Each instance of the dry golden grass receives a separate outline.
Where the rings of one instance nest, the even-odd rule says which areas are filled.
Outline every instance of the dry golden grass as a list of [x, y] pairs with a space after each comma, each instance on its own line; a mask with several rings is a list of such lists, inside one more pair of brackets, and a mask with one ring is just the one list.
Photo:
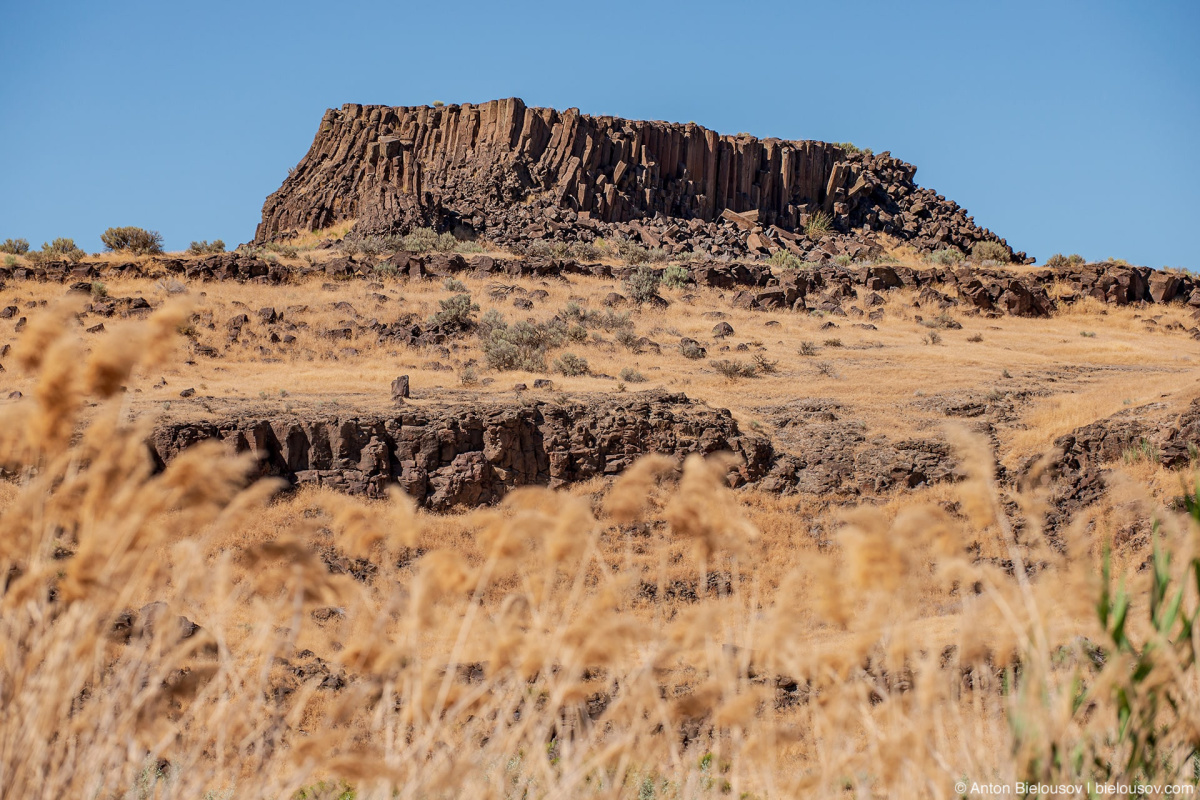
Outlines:
[[[652, 456], [609, 485], [599, 480], [561, 492], [522, 488], [497, 507], [444, 517], [418, 513], [402, 495], [371, 503], [313, 490], [274, 500], [272, 483], [243, 486], [247, 465], [215, 447], [197, 447], [153, 475], [143, 443], [152, 410], [182, 416], [279, 405], [384, 407], [389, 379], [406, 371], [427, 403], [457, 388], [453, 374], [420, 368], [436, 358], [460, 368], [479, 351], [470, 339], [448, 355], [388, 349], [366, 339], [334, 345], [310, 333], [344, 317], [329, 305], [345, 299], [367, 318], [370, 285], [267, 287], [213, 284], [191, 287], [195, 312], [212, 315], [215, 330], [196, 325], [199, 341], [223, 347], [225, 318], [263, 306], [308, 305], [292, 358], [276, 361], [245, 336], [219, 359], [184, 363], [186, 349], [166, 347], [182, 313], [173, 305], [126, 329], [88, 335], [52, 304], [63, 287], [22, 284], [4, 289], [0, 305], [19, 304], [30, 320], [2, 375], [27, 396], [0, 408], [0, 705], [0, 785], [13, 797], [335, 797], [345, 781], [358, 797], [956, 797], [955, 782], [1189, 782], [1200, 723], [1194, 654], [1147, 626], [1151, 542], [1122, 532], [1156, 518], [1180, 586], [1200, 544], [1196, 521], [1167, 509], [1182, 476], [1150, 463], [1124, 464], [1114, 490], [1049, 548], [1036, 524], [1044, 497], [1001, 493], [993, 481], [991, 448], [966, 433], [954, 434], [970, 478], [857, 508], [828, 508], [820, 498], [729, 492], [720, 460], [689, 459], [680, 470]], [[916, 397], [1006, 389], [1041, 392], [999, 436], [1006, 459], [1040, 451], [1057, 433], [1134, 403], [1191, 399], [1198, 374], [1184, 337], [1146, 328], [1130, 309], [1040, 321], [967, 318], [934, 346], [898, 296], [877, 331], [821, 329], [822, 319], [734, 311], [712, 290], [693, 302], [634, 314], [637, 332], [664, 344], [662, 354], [632, 356], [611, 342], [574, 347], [599, 373], [634, 364], [658, 385], [734, 408], [748, 425], [762, 407], [797, 397], [834, 397], [877, 432], [911, 435], [943, 421]], [[760, 341], [780, 373], [732, 383], [669, 348], [681, 334], [712, 343], [704, 310], [721, 310], [737, 331], [729, 343]], [[1096, 615], [1105, 544], [1117, 547], [1113, 565], [1132, 593], [1132, 650], [1117, 646]], [[439, 284], [384, 284], [385, 306], [429, 314], [448, 293]], [[602, 297], [609, 283], [579, 279], [550, 283], [532, 316], [545, 319], [574, 297]], [[555, 378], [568, 393], [613, 389], [615, 378]], [[500, 393], [531, 374], [483, 374], [497, 381], [464, 397]], [[109, 294], [155, 296], [151, 281], [109, 285]], [[814, 375], [813, 357], [835, 362], [838, 378]], [[1131, 662], [1153, 655], [1147, 679], [1134, 681]], [[186, 639], [173, 621], [180, 613], [202, 627]], [[485, 310], [487, 281], [463, 278]], [[1187, 582], [1182, 607], [1190, 615], [1200, 600]], [[195, 385], [203, 401], [182, 401], [177, 390]], [[824, 348], [816, 357], [796, 353], [807, 339]], [[1028, 525], [1014, 533], [1008, 498]], [[1136, 727], [1123, 727], [1121, 702], [1129, 702]]]
[[[1109, 308], [1083, 303], [1046, 320], [974, 317], [950, 312], [962, 330], [938, 330], [940, 344], [925, 344], [930, 329], [915, 319], [934, 320], [939, 311], [913, 308], [911, 292], [893, 292], [875, 331], [852, 327], [863, 320], [738, 310], [717, 289], [666, 290], [670, 308], [631, 310], [636, 333], [660, 344], [661, 352], [632, 353], [602, 330], [586, 342], [563, 344], [547, 361], [567, 350], [587, 359], [592, 375], [577, 377], [487, 370], [476, 337], [450, 343], [447, 350], [381, 345], [369, 331], [351, 341], [327, 339], [320, 334], [344, 321], [389, 323], [408, 313], [422, 321], [438, 310], [438, 301], [452, 295], [437, 281], [402, 282], [384, 278], [380, 283], [312, 281], [296, 285], [267, 286], [217, 282], [189, 286], [198, 316], [194, 340], [222, 351], [220, 359], [179, 357], [157, 370], [165, 385], [139, 387], [129, 398], [131, 410], [191, 418], [240, 412], [321, 409], [387, 410], [389, 382], [398, 374], [409, 374], [419, 402], [474, 396], [510, 398], [513, 385], [549, 376], [565, 394], [615, 390], [622, 369], [633, 368], [649, 379], [628, 389], [658, 388], [677, 391], [733, 411], [743, 424], [768, 424], [762, 410], [798, 398], [829, 398], [845, 405], [845, 418], [864, 421], [869, 432], [905, 438], [942, 425], [938, 401], [1003, 395], [1016, 405], [1017, 419], [999, 425], [1002, 458], [1010, 465], [1047, 449], [1057, 436], [1129, 406], [1195, 397], [1200, 375], [1194, 343], [1185, 332], [1168, 330], [1170, 322], [1193, 324], [1183, 307]], [[608, 291], [624, 291], [618, 282], [572, 276], [568, 281], [465, 277], [460, 278], [484, 313], [497, 308], [510, 320], [547, 320], [573, 300], [595, 310]], [[59, 284], [14, 283], [0, 291], [0, 306], [15, 305], [32, 321], [64, 293]], [[710, 366], [716, 358], [749, 363], [757, 354], [777, 363], [777, 373], [731, 382]], [[254, 311], [269, 306], [282, 313], [297, 339], [291, 346], [272, 345]], [[549, 293], [531, 312], [512, 307], [513, 296], [492, 300], [487, 290], [497, 282]], [[156, 305], [167, 297], [155, 280], [115, 281], [105, 287], [109, 297], [144, 296]], [[677, 348], [681, 337], [695, 338], [709, 349], [708, 360], [690, 361]], [[229, 346], [224, 322], [242, 312], [252, 318], [239, 342]], [[721, 319], [733, 325], [736, 334], [723, 341], [713, 339], [712, 326]], [[30, 379], [8, 373], [5, 383], [28, 394]], [[472, 363], [484, 385], [462, 386], [463, 373]], [[12, 327], [0, 328], [0, 347], [17, 339]], [[108, 329], [115, 323], [89, 315], [85, 327], [103, 321]], [[800, 355], [805, 342], [816, 346], [815, 356]], [[190, 400], [177, 396], [185, 387], [197, 390]], [[358, 316], [333, 306], [349, 302]], [[83, 335], [88, 347], [96, 336]]]

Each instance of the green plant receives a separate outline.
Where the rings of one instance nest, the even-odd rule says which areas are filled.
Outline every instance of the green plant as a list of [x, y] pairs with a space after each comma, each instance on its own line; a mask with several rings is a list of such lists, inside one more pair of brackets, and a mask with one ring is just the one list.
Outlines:
[[23, 255], [29, 251], [29, 244], [27, 240], [23, 238], [14, 239], [10, 238], [0, 244], [0, 253], [5, 253], [13, 255]]
[[18, 261], [16, 256], [11, 254], [5, 255], [4, 263], [6, 267], [13, 267], [17, 265]]
[[847, 254], [839, 254], [833, 259], [834, 263], [840, 266], [847, 267], [853, 263], [853, 259]]
[[683, 288], [691, 283], [692, 279], [690, 271], [685, 267], [677, 265], [670, 265], [665, 268], [661, 279], [661, 283], [670, 288]]
[[804, 233], [811, 239], [818, 239], [827, 234], [831, 231], [833, 226], [831, 216], [823, 210], [819, 210], [809, 216], [808, 220], [804, 224]]
[[561, 356], [555, 359], [552, 365], [554, 371], [565, 376], [579, 376], [589, 374], [589, 365], [586, 359], [569, 352], [564, 352]]
[[955, 247], [948, 247], [932, 251], [926, 258], [927, 261], [944, 266], [954, 266], [961, 262], [965, 257], [961, 250]]
[[1045, 264], [1047, 267], [1059, 269], [1082, 265], [1086, 261], [1083, 257], [1077, 254], [1072, 254], [1066, 257], [1061, 253], [1057, 253], [1048, 258]]
[[520, 321], [509, 325], [498, 311], [491, 310], [483, 316], [478, 325], [478, 333], [485, 361], [489, 368], [499, 370], [521, 370], [533, 372], [545, 371], [547, 350], [561, 344], [565, 337], [566, 324], [557, 318], [541, 324], [525, 321]]
[[451, 252], [457, 248], [459, 244], [458, 240], [450, 233], [438, 233], [431, 228], [416, 228], [396, 242], [400, 247], [391, 249], [402, 249], [410, 252], [421, 253], [433, 251], [444, 252]]
[[447, 277], [444, 282], [443, 285], [444, 290], [451, 292], [464, 293], [468, 291], [467, 286], [461, 281], [452, 277]]
[[485, 248], [479, 242], [472, 240], [466, 240], [458, 242], [455, 246], [454, 250], [459, 253], [464, 254], [473, 254], [485, 252]]
[[1002, 263], [1009, 263], [1011, 259], [1011, 251], [1004, 245], [996, 241], [980, 241], [974, 245], [971, 252], [972, 260], [977, 262], [994, 261]]
[[630, 367], [627, 367], [620, 370], [619, 377], [622, 381], [630, 383], [643, 383], [647, 381], [647, 379], [642, 373], [635, 369]]
[[775, 267], [782, 269], [798, 269], [803, 266], [803, 262], [799, 257], [792, 253], [785, 250], [777, 250], [767, 259], [767, 263]]
[[64, 260], [74, 263], [79, 263], [86, 255], [85, 251], [77, 247], [72, 238], [60, 237], [49, 243], [44, 243], [40, 252], [36, 251], [27, 253], [27, 258], [35, 264], [40, 264], [53, 261]]
[[227, 250], [224, 241], [220, 239], [216, 239], [211, 242], [207, 240], [193, 241], [189, 244], [188, 253], [195, 255], [199, 255], [223, 253]]
[[657, 271], [649, 267], [640, 266], [624, 280], [624, 286], [631, 297], [636, 303], [641, 304], [648, 302], [656, 296], [661, 279]]
[[1122, 454], [1123, 460], [1126, 464], [1131, 464], [1143, 461], [1151, 463], [1159, 463], [1161, 459], [1161, 455], [1157, 448], [1149, 439], [1142, 437], [1137, 444], [1125, 449]]
[[93, 297], [102, 298], [108, 296], [108, 291], [106, 285], [101, 282], [91, 282], [90, 292]]
[[1096, 338], [1096, 333], [1091, 331], [1081, 331], [1079, 336], [1086, 338]]
[[469, 330], [473, 324], [472, 314], [480, 310], [479, 304], [472, 303], [470, 294], [457, 294], [439, 301], [440, 310], [430, 318], [430, 324], [436, 326], [453, 330]]
[[136, 255], [157, 254], [162, 252], [162, 237], [160, 233], [133, 226], [111, 227], [105, 230], [100, 237], [107, 250], [129, 252]]

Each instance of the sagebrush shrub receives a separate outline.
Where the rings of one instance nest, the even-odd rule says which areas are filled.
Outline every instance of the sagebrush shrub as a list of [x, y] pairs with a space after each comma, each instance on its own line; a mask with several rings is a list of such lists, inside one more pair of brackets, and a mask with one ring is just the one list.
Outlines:
[[624, 280], [624, 285], [632, 300], [639, 304], [645, 303], [656, 297], [661, 279], [659, 272], [652, 268], [645, 266], [640, 266]]
[[79, 263], [86, 256], [86, 252], [77, 246], [71, 238], [59, 237], [48, 243], [44, 243], [41, 250], [28, 252], [26, 257], [35, 264], [64, 260], [74, 263]]
[[580, 376], [588, 374], [590, 370], [588, 362], [585, 358], [576, 355], [570, 352], [564, 352], [562, 355], [555, 359], [552, 365], [554, 371], [565, 376]]
[[440, 327], [459, 331], [468, 330], [472, 327], [474, 322], [472, 314], [480, 310], [480, 306], [472, 302], [471, 296], [467, 294], [457, 294], [439, 301], [440, 310], [430, 318], [430, 324]]
[[1003, 263], [1008, 263], [1011, 257], [1008, 248], [998, 242], [992, 241], [982, 241], [975, 244], [972, 249], [972, 260], [979, 262], [990, 261], [995, 261]]
[[100, 237], [107, 250], [111, 251], [128, 252], [136, 255], [157, 254], [162, 252], [163, 237], [160, 233], [133, 226], [111, 227], [105, 230]]
[[10, 238], [0, 244], [0, 253], [16, 255], [25, 255], [29, 250], [29, 244], [27, 240], [23, 238], [14, 239]]
[[555, 318], [546, 323], [536, 323], [529, 321], [519, 321], [510, 325], [497, 310], [489, 310], [480, 321], [477, 330], [486, 364], [489, 368], [499, 370], [519, 370], [533, 372], [545, 372], [547, 351], [561, 345], [565, 339], [567, 326], [561, 319]]
[[189, 244], [188, 253], [195, 255], [216, 254], [226, 252], [226, 246], [223, 240], [216, 239], [211, 242], [207, 240], [193, 241]]
[[932, 251], [926, 258], [927, 261], [944, 266], [954, 266], [961, 262], [965, 257], [961, 250], [955, 247], [948, 247]]
[[686, 268], [679, 265], [669, 265], [664, 269], [661, 280], [662, 285], [672, 288], [683, 288], [692, 282], [691, 272]]
[[801, 258], [792, 253], [785, 250], [778, 250], [767, 259], [767, 263], [773, 266], [783, 269], [798, 269], [802, 267], [804, 263]]

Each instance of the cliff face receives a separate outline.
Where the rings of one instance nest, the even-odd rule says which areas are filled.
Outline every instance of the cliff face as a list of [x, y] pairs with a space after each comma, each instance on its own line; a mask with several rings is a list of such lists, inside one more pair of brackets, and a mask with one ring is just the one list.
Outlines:
[[914, 184], [915, 167], [890, 156], [850, 152], [836, 144], [722, 135], [697, 125], [587, 116], [573, 109], [528, 108], [517, 98], [472, 105], [429, 107], [345, 106], [327, 111], [311, 148], [279, 190], [267, 199], [255, 240], [266, 241], [294, 229], [311, 230], [358, 218], [363, 233], [391, 233], [422, 224], [442, 228], [465, 227], [490, 238], [570, 239], [608, 224], [637, 237], [637, 221], [656, 217], [677, 220], [684, 235], [705, 224], [726, 226], [741, 233], [739, 241], [748, 251], [769, 251], [791, 232], [801, 231], [811, 214], [824, 210], [841, 233], [889, 233], [925, 249], [951, 245], [967, 251], [980, 240], [1002, 241], [977, 225], [955, 204]]

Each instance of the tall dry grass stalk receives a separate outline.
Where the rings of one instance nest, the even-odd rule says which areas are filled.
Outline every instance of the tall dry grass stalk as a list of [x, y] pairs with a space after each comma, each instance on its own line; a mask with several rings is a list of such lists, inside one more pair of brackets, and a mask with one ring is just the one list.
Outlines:
[[[0, 458], [10, 486], [0, 511], [0, 779], [6, 798], [335, 797], [351, 786], [355, 797], [952, 797], [956, 781], [1189, 779], [1200, 723], [1194, 652], [1197, 524], [1187, 515], [1160, 513], [1159, 539], [1175, 559], [1128, 575], [1124, 596], [1099, 571], [1093, 532], [1079, 526], [1053, 547], [1039, 535], [1037, 494], [1001, 495], [986, 446], [964, 436], [961, 512], [913, 506], [892, 517], [873, 507], [847, 513], [834, 550], [814, 555], [780, 582], [762, 580], [760, 568], [773, 554], [725, 480], [726, 460], [645, 458], [617, 480], [602, 502], [530, 487], [460, 521], [469, 547], [428, 547], [431, 522], [400, 493], [379, 504], [325, 494], [277, 500], [272, 482], [245, 483], [250, 464], [216, 444], [193, 447], [157, 474], [146, 453], [146, 423], [124, 421], [119, 390], [156, 358], [181, 312], [172, 308], [84, 355], [66, 312], [27, 333], [22, 363], [39, 375], [35, 397], [7, 408], [0, 424]], [[291, 525], [259, 538], [246, 537], [273, 504], [308, 503]], [[655, 575], [638, 568], [634, 540], [647, 530], [663, 530]], [[1170, 624], [1148, 612], [1186, 586]], [[359, 567], [357, 577], [331, 569], [330, 548]]]

